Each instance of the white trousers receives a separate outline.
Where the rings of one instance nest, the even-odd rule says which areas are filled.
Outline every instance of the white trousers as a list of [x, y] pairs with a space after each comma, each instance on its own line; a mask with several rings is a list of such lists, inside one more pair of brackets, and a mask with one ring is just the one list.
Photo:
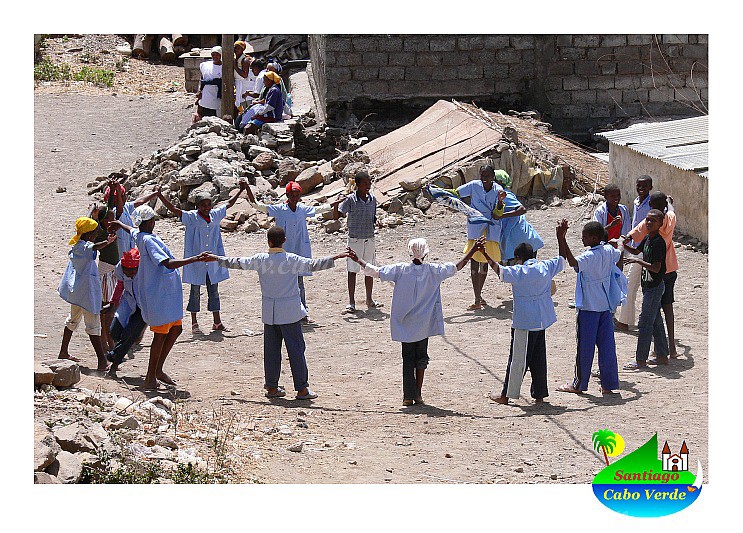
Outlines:
[[625, 305], [620, 307], [617, 313], [616, 317], [618, 321], [629, 326], [636, 326], [636, 300], [638, 291], [640, 287], [641, 281], [642, 266], [636, 263], [631, 263], [627, 272], [628, 284], [628, 292]]

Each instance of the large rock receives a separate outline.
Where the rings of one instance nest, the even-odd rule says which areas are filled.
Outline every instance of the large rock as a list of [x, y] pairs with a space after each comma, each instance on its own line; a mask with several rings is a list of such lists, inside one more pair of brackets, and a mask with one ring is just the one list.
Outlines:
[[418, 176], [414, 178], [407, 178], [400, 181], [399, 184], [404, 190], [409, 191], [416, 191], [421, 188], [421, 180]]
[[134, 415], [130, 415], [126, 417], [113, 416], [108, 422], [108, 430], [134, 429], [137, 429], [141, 426], [138, 420]]
[[34, 471], [41, 471], [53, 463], [56, 457], [61, 450], [59, 445], [50, 431], [45, 424], [39, 422], [35, 422], [34, 427]]
[[274, 152], [270, 149], [262, 146], [256, 145], [251, 145], [247, 155], [249, 159], [253, 160], [261, 153], [269, 153], [273, 154]]
[[56, 477], [49, 474], [45, 472], [34, 472], [34, 484], [62, 484]]
[[229, 193], [238, 187], [238, 178], [234, 175], [221, 175], [213, 177], [212, 183], [215, 184], [218, 189], [219, 193], [218, 197], [220, 201], [225, 200], [229, 197]]
[[226, 140], [220, 136], [214, 133], [211, 133], [203, 137], [201, 146], [202, 152], [206, 152], [212, 150], [219, 149], [226, 150], [230, 148]]
[[54, 436], [62, 450], [72, 453], [84, 451], [91, 452], [95, 452], [109, 436], [100, 424], [84, 420], [59, 428], [54, 431]]
[[342, 224], [340, 220], [331, 220], [327, 222], [323, 226], [326, 233], [333, 233], [341, 230], [342, 226]]
[[247, 218], [255, 214], [256, 210], [252, 207], [247, 199], [243, 198], [239, 198], [231, 208], [230, 206], [227, 210], [226, 218], [234, 219], [243, 222]]
[[270, 182], [266, 179], [261, 176], [255, 176], [255, 192], [262, 196], [264, 195], [273, 188]]
[[428, 198], [421, 193], [416, 199], [415, 202], [416, 207], [425, 212], [431, 207], [432, 203]]
[[393, 198], [390, 202], [387, 212], [390, 214], [398, 214], [403, 215], [403, 203], [397, 198]]
[[79, 365], [74, 361], [67, 359], [55, 359], [42, 362], [53, 371], [55, 375], [52, 384], [58, 387], [69, 387], [80, 381], [81, 377]]
[[306, 194], [308, 193], [317, 186], [324, 182], [323, 174], [319, 170], [318, 166], [313, 166], [306, 169], [299, 174], [295, 180], [302, 188], [302, 194]]
[[227, 231], [234, 231], [237, 227], [240, 221], [236, 220], [232, 220], [225, 218], [220, 223], [220, 228], [221, 228]]
[[191, 190], [188, 194], [188, 201], [195, 204], [195, 199], [197, 194], [201, 192], [205, 192], [214, 200], [217, 196], [219, 192], [215, 185], [211, 181], [207, 181], [201, 185]]
[[52, 385], [55, 375], [55, 374], [47, 365], [40, 363], [34, 361], [34, 385], [42, 385], [47, 384]]
[[295, 161], [285, 158], [280, 162], [276, 173], [280, 186], [285, 186], [288, 182], [297, 178], [301, 172]]
[[197, 161], [186, 166], [179, 171], [178, 184], [182, 186], [187, 186], [200, 185], [208, 180], [210, 177], [200, 170], [200, 163], [203, 161]]
[[265, 170], [271, 169], [274, 165], [274, 156], [272, 152], [264, 152], [259, 154], [252, 160], [252, 164], [255, 169], [260, 171]]
[[70, 484], [78, 483], [82, 475], [83, 466], [81, 459], [74, 454], [62, 450], [57, 456], [56, 459], [46, 470], [49, 474], [56, 477], [61, 483]]
[[229, 162], [217, 158], [207, 157], [198, 161], [198, 165], [201, 172], [212, 178], [225, 175], [230, 176], [233, 174], [233, 169]]
[[266, 133], [278, 138], [279, 137], [288, 136], [292, 135], [292, 130], [289, 124], [282, 122], [277, 122], [275, 123], [267, 123], [263, 125], [261, 129], [262, 133]]

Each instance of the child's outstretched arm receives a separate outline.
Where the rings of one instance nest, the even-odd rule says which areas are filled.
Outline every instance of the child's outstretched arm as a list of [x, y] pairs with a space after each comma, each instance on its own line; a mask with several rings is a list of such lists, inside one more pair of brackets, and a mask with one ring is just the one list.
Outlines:
[[194, 263], [200, 261], [206, 261], [206, 259], [208, 252], [202, 252], [201, 254], [180, 260], [172, 259], [167, 259], [159, 263], [169, 269], [176, 269], [186, 265]]
[[158, 187], [154, 193], [160, 200], [167, 209], [172, 212], [178, 217], [182, 217], [182, 213], [183, 213], [181, 209], [175, 206], [163, 195], [161, 191], [162, 187]]
[[339, 197], [334, 201], [329, 204], [333, 207], [333, 220], [338, 220], [340, 217], [339, 204], [346, 198], [344, 197], [339, 195]]
[[[634, 255], [637, 255], [641, 253], [641, 250], [628, 244], [632, 239], [629, 237], [625, 237], [625, 239], [623, 245], [624, 250]], [[633, 262], [629, 259], [625, 260], [628, 262]]]
[[488, 262], [489, 265], [493, 268], [496, 273], [496, 275], [500, 276], [500, 265], [489, 256], [486, 251], [485, 246], [485, 236], [478, 238], [476, 245], [478, 249], [484, 256]]
[[107, 246], [112, 243], [116, 240], [116, 235], [114, 234], [109, 234], [106, 240], [100, 241], [95, 243], [92, 247], [95, 250], [99, 250]]
[[478, 250], [478, 246], [473, 246], [471, 250], [457, 263], [456, 264], [457, 271], [462, 270], [460, 269], [464, 268], [472, 257]]
[[240, 195], [248, 186], [247, 182], [243, 179], [241, 179], [239, 183], [239, 188], [238, 192], [227, 200], [227, 208], [229, 208], [233, 206]]
[[566, 235], [569, 225], [567, 219], [563, 219], [556, 225], [556, 233], [559, 249], [559, 255], [565, 258], [569, 265], [574, 268], [578, 266], [578, 264], [569, 247], [566, 240]]
[[161, 187], [157, 187], [159, 188], [147, 195], [141, 197], [134, 201], [134, 206], [135, 208], [145, 204], [146, 203], [159, 196]]
[[132, 233], [130, 232], [134, 229], [133, 227], [126, 224], [125, 224], [119, 220], [114, 220], [109, 223], [109, 228], [112, 228], [117, 229], [115, 228], [121, 229], [128, 233]]

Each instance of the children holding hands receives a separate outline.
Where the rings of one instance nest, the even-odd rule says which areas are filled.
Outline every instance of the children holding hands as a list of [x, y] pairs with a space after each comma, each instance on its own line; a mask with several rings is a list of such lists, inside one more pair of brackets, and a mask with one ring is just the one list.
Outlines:
[[[213, 208], [209, 193], [199, 193], [195, 199], [197, 210], [184, 211], [173, 205], [161, 191], [161, 186], [157, 190], [157, 196], [166, 208], [178, 216], [186, 228], [184, 243], [184, 257], [191, 257], [207, 251], [221, 256], [225, 254], [220, 228], [220, 221], [225, 218], [228, 208], [232, 207], [243, 190], [249, 189], [246, 180], [240, 180], [238, 192], [227, 201]], [[200, 286], [206, 285], [208, 297], [207, 309], [213, 313], [212, 331], [227, 331], [220, 318], [220, 303], [218, 284], [229, 278], [229, 271], [216, 263], [195, 262], [183, 267], [183, 282], [190, 284], [190, 294], [186, 310], [191, 313], [192, 332], [200, 333], [196, 315], [200, 310]]]
[[348, 257], [359, 264], [364, 270], [364, 275], [395, 283], [391, 307], [390, 327], [392, 340], [402, 342], [403, 376], [403, 405], [423, 404], [422, 391], [424, 373], [429, 361], [428, 350], [429, 337], [444, 334], [444, 324], [440, 290], [441, 283], [446, 279], [453, 276], [467, 264], [479, 248], [474, 244], [458, 263], [423, 263], [429, 252], [429, 248], [424, 238], [409, 240], [408, 247], [411, 262], [399, 263], [378, 267], [367, 262], [349, 247], [347, 251]]

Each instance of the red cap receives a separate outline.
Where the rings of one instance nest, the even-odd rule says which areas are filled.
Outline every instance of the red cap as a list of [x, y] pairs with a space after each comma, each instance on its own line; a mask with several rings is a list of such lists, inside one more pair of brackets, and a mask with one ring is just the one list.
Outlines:
[[140, 254], [137, 248], [133, 248], [128, 251], [124, 253], [121, 262], [122, 267], [127, 268], [137, 268], [139, 264], [140, 260]]
[[296, 190], [300, 192], [301, 194], [302, 190], [301, 185], [299, 184], [295, 181], [290, 181], [286, 186], [286, 194], [288, 195], [292, 190]]

